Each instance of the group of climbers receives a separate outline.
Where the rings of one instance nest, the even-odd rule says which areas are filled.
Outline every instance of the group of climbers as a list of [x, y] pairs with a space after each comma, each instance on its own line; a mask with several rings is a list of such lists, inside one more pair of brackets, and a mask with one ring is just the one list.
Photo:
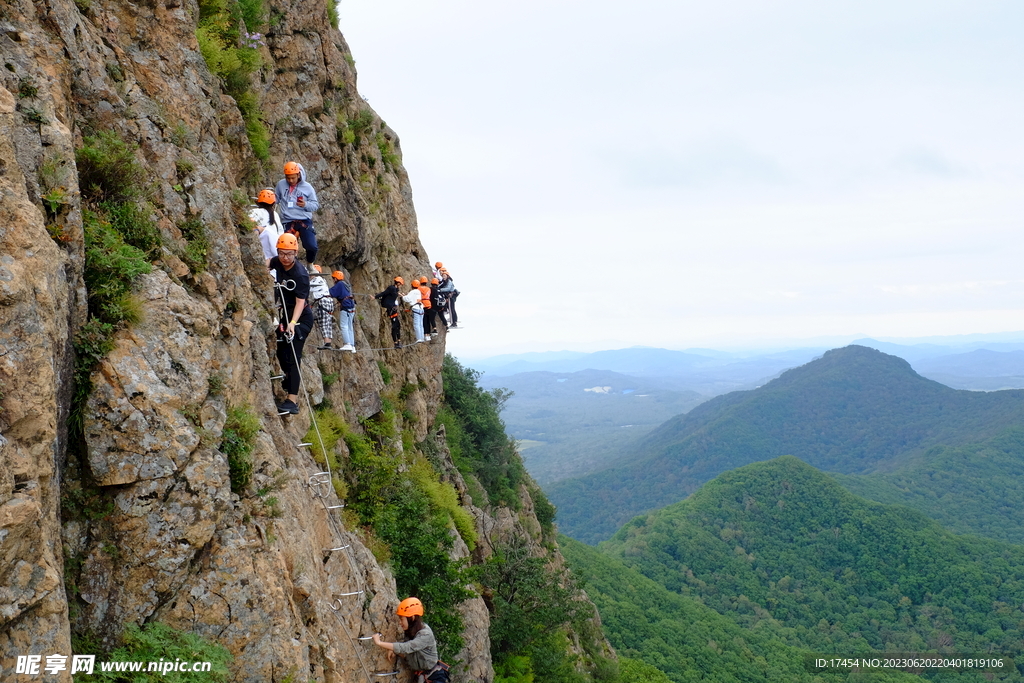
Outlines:
[[415, 338], [415, 343], [430, 342], [437, 333], [437, 324], [439, 320], [445, 328], [457, 327], [457, 317], [454, 306], [458, 293], [450, 275], [441, 262], [436, 262], [435, 276], [429, 280], [425, 277], [413, 279], [406, 294], [401, 294], [400, 288], [405, 286], [404, 278], [397, 276], [393, 278], [392, 284], [374, 296], [390, 319], [392, 339], [395, 348], [401, 348], [401, 333], [400, 310], [403, 302], [411, 313]]
[[[306, 179], [305, 169], [297, 161], [284, 164], [284, 177], [274, 188], [259, 191], [256, 207], [249, 212], [261, 243], [266, 264], [275, 280], [280, 311], [277, 354], [284, 377], [285, 400], [278, 404], [279, 414], [297, 414], [301, 361], [304, 344], [314, 325], [320, 329], [323, 341], [318, 350], [356, 351], [354, 329], [355, 297], [341, 270], [333, 270], [334, 286], [328, 287], [320, 266], [315, 263], [319, 251], [312, 217], [319, 207], [316, 191]], [[400, 311], [404, 303], [411, 312], [416, 343], [430, 341], [437, 333], [438, 321], [447, 328], [456, 328], [458, 319], [454, 304], [459, 294], [450, 275], [441, 262], [436, 262], [431, 278], [421, 277], [412, 280], [410, 290], [403, 295], [400, 290], [406, 285], [403, 277], [395, 277], [391, 285], [375, 296], [390, 318], [392, 339], [395, 348], [402, 348]], [[334, 346], [334, 322], [335, 300], [339, 303], [342, 346]], [[308, 268], [298, 261], [298, 251], [300, 239]]]
[[[320, 266], [315, 264], [318, 248], [312, 215], [319, 207], [315, 190], [306, 180], [304, 167], [294, 161], [284, 166], [284, 177], [273, 191], [265, 189], [258, 194], [256, 207], [250, 213], [259, 236], [266, 264], [275, 281], [280, 314], [277, 332], [277, 356], [283, 375], [283, 388], [287, 397], [277, 406], [280, 414], [299, 414], [298, 397], [302, 353], [305, 342], [315, 324], [324, 338], [320, 350], [333, 350], [333, 339], [335, 300], [340, 304], [340, 328], [344, 345], [336, 350], [355, 352], [354, 325], [355, 299], [342, 271], [336, 270], [330, 274], [336, 283], [328, 289]], [[405, 284], [401, 277], [395, 277], [392, 285], [376, 296], [391, 319], [392, 337], [396, 348], [401, 347], [399, 309], [403, 301], [413, 313], [413, 325], [417, 341], [429, 341], [436, 332], [436, 320], [448, 325], [446, 314], [451, 315], [451, 327], [458, 323], [453, 304], [458, 292], [442, 263], [438, 262], [430, 282], [425, 277], [414, 279], [410, 290], [403, 297], [398, 289]], [[414, 671], [417, 683], [445, 683], [449, 681], [449, 666], [439, 660], [435, 638], [431, 629], [423, 620], [424, 608], [419, 598], [411, 597], [400, 602], [397, 612], [405, 638], [404, 642], [384, 642], [380, 633], [372, 635], [374, 643], [389, 651], [389, 660], [400, 654]], [[309, 270], [298, 261], [299, 239], [304, 249]]]

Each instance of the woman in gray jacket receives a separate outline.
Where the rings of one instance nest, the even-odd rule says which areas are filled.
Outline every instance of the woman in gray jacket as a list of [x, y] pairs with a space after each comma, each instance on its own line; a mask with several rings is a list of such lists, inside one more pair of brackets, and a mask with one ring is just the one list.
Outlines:
[[373, 643], [403, 657], [408, 665], [416, 674], [418, 683], [429, 681], [435, 683], [445, 683], [449, 682], [448, 665], [439, 661], [435, 637], [431, 629], [422, 619], [424, 612], [422, 603], [417, 597], [408, 597], [400, 603], [397, 610], [401, 627], [407, 639], [403, 642], [384, 642], [381, 633], [373, 634]]

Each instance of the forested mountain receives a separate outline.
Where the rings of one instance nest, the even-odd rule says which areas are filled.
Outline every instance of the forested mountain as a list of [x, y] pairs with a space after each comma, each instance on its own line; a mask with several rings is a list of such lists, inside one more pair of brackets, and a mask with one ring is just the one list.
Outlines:
[[[586, 583], [588, 595], [599, 608], [604, 630], [620, 657], [620, 670], [625, 674], [629, 666], [621, 658], [641, 660], [665, 673], [671, 681], [682, 682], [785, 681], [789, 683], [815, 683], [848, 681], [848, 674], [818, 675], [807, 673], [803, 660], [811, 651], [795, 643], [779, 622], [769, 620], [754, 627], [744, 626], [704, 605], [697, 599], [674, 592], [600, 550], [563, 536], [559, 541], [563, 554], [576, 574]], [[920, 680], [908, 674], [892, 672], [883, 677], [871, 679], [873, 683]]]
[[[1016, 657], [1018, 666], [1024, 665], [1024, 546], [952, 534], [914, 510], [867, 501], [844, 490], [834, 479], [791, 456], [733, 470], [706, 484], [690, 498], [652, 514], [635, 518], [595, 552], [566, 542], [566, 556], [589, 580], [589, 592], [601, 609], [608, 634], [616, 647], [644, 652], [642, 641], [629, 641], [629, 634], [642, 629], [676, 630], [671, 624], [656, 625], [654, 614], [670, 620], [689, 607], [677, 599], [669, 600], [656, 588], [620, 572], [614, 580], [607, 580], [615, 565], [593, 559], [597, 553], [619, 561], [680, 597], [694, 599], [738, 625], [761, 635], [773, 634], [791, 646], [822, 652], [924, 652], [995, 653]], [[676, 624], [679, 629], [711, 628], [715, 617], [690, 613]], [[644, 654], [647, 663], [659, 663], [655, 654]], [[950, 679], [936, 677], [932, 680], [984, 680], [975, 677]], [[752, 639], [747, 646], [756, 653], [759, 642]]]
[[958, 446], [936, 446], [896, 471], [863, 475], [833, 475], [841, 484], [853, 493], [878, 502], [906, 505], [922, 512], [955, 533], [967, 533], [1014, 543], [1024, 543], [1024, 427], [1012, 427], [997, 436], [980, 442]]
[[721, 395], [659, 426], [620, 465], [582, 478], [560, 482], [548, 487], [549, 498], [558, 506], [561, 531], [591, 544], [607, 537], [635, 514], [676, 502], [713, 477], [734, 467], [791, 454], [821, 469], [848, 474], [892, 471], [924, 457], [933, 446], [961, 446], [993, 438], [1012, 426], [1024, 424], [1024, 390], [981, 393], [955, 390], [919, 376], [906, 361], [865, 347], [851, 346], [831, 351], [755, 390]]

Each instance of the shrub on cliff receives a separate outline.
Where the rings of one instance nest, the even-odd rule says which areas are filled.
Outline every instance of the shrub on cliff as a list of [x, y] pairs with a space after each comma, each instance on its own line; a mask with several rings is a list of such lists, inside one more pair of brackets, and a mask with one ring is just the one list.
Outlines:
[[525, 470], [512, 439], [507, 435], [500, 414], [502, 406], [512, 393], [500, 389], [485, 391], [477, 385], [478, 372], [463, 366], [449, 354], [444, 359], [442, 373], [444, 387], [443, 406], [436, 419], [446, 426], [446, 433], [454, 462], [462, 473], [474, 475], [485, 488], [490, 504], [519, 508], [517, 489], [524, 480]]

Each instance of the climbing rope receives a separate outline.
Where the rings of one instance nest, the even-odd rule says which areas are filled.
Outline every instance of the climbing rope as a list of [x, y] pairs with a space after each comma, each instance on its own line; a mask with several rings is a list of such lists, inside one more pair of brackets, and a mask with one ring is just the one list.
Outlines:
[[[318, 425], [310, 396], [302, 378], [300, 361], [294, 343], [294, 335], [290, 335], [285, 332], [283, 337], [290, 347], [299, 377], [299, 386], [305, 399], [320, 450], [323, 455], [325, 470], [310, 475], [307, 480], [307, 485], [313, 496], [319, 499], [327, 515], [328, 524], [337, 538], [343, 538], [343, 529], [339, 527], [337, 520], [331, 511], [344, 508], [345, 504], [328, 505], [322, 487], [326, 486], [333, 492], [333, 476], [327, 451]], [[346, 637], [368, 682], [372, 683], [375, 679], [397, 675], [400, 671], [370, 674], [361, 654], [347, 626], [338, 614], [342, 606], [340, 597], [344, 597], [364, 594], [364, 590], [340, 594], [335, 608], [334, 602], [327, 603], [335, 617], [345, 632]], [[275, 289], [280, 299], [281, 306], [287, 317], [287, 308], [282, 289], [294, 290], [294, 285], [289, 288], [280, 283], [275, 283]], [[329, 548], [327, 552], [340, 551], [349, 548], [349, 543], [335, 548]], [[297, 447], [311, 447], [313, 442], [302, 442]], [[282, 378], [282, 375], [274, 377]]]

